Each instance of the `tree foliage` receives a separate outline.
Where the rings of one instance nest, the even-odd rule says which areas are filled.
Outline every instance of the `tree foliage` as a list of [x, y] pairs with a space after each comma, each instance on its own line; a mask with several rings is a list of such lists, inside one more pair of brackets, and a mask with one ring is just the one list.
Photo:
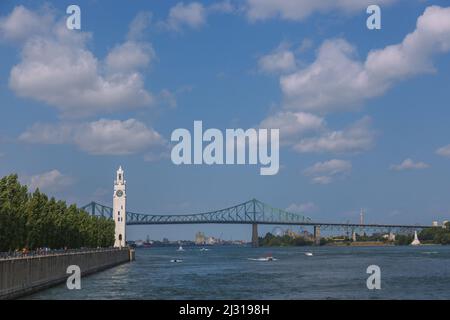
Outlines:
[[448, 222], [444, 227], [436, 227], [424, 229], [420, 232], [418, 236], [420, 240], [420, 241], [433, 243], [437, 244], [441, 244], [445, 245], [450, 244], [450, 226]]
[[28, 193], [27, 187], [20, 184], [17, 175], [10, 175], [0, 179], [0, 251], [6, 251], [24, 248], [33, 249], [45, 247], [55, 249], [66, 248], [95, 247], [110, 247], [114, 241], [114, 222], [105, 218], [94, 217], [73, 205], [68, 206], [64, 201], [59, 201], [53, 198], [49, 198], [38, 189], [33, 193]]
[[414, 238], [413, 235], [409, 234], [398, 234], [400, 235], [396, 235], [395, 245], [410, 245]]
[[288, 235], [279, 236], [273, 235], [273, 234], [269, 232], [263, 238], [259, 238], [259, 242], [260, 246], [299, 246], [312, 245], [313, 242], [304, 238], [305, 237], [292, 237]]

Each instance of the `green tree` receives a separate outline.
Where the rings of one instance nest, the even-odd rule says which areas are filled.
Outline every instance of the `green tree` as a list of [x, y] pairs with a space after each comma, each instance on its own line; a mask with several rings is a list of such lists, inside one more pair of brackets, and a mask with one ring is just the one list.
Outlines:
[[10, 175], [0, 179], [0, 251], [6, 251], [24, 248], [35, 249], [41, 247], [47, 247], [55, 249], [64, 248], [97, 247], [110, 247], [114, 241], [114, 221], [104, 218], [94, 217], [73, 205], [68, 206], [64, 201], [59, 201], [53, 198], [50, 199], [37, 188], [32, 194], [28, 193], [27, 187], [20, 184], [17, 175]]

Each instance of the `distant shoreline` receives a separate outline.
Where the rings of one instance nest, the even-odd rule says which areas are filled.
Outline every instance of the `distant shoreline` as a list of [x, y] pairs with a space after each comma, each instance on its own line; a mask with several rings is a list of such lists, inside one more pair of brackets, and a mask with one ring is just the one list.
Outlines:
[[365, 241], [363, 242], [342, 242], [328, 243], [324, 245], [327, 246], [331, 246], [329, 247], [338, 246], [358, 246], [356, 247], [365, 246], [397, 246], [393, 243], [391, 243], [376, 241]]

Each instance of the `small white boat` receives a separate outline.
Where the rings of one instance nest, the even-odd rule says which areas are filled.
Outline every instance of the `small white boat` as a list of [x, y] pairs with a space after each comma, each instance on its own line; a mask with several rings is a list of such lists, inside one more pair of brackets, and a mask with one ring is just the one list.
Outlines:
[[177, 250], [178, 251], [184, 251], [183, 246], [182, 248], [181, 244]]
[[205, 248], [201, 248], [200, 251], [209, 251], [209, 249]]
[[309, 252], [308, 252], [303, 253], [307, 256], [313, 256], [313, 253]]
[[176, 263], [180, 263], [184, 260], [178, 259], [173, 259], [169, 262]]
[[269, 262], [271, 261], [275, 261], [279, 260], [272, 257], [273, 256], [268, 256], [268, 257], [254, 258], [248, 258], [248, 260], [257, 261], [262, 261]]

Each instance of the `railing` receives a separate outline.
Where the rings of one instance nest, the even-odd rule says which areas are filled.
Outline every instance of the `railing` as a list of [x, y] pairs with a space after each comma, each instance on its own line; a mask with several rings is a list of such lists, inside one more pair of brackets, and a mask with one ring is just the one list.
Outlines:
[[117, 250], [122, 250], [121, 248], [110, 247], [106, 248], [92, 248], [70, 249], [50, 249], [46, 248], [29, 251], [20, 251], [0, 252], [0, 260], [13, 259], [17, 259], [37, 257], [74, 254], [96, 252], [101, 252]]

